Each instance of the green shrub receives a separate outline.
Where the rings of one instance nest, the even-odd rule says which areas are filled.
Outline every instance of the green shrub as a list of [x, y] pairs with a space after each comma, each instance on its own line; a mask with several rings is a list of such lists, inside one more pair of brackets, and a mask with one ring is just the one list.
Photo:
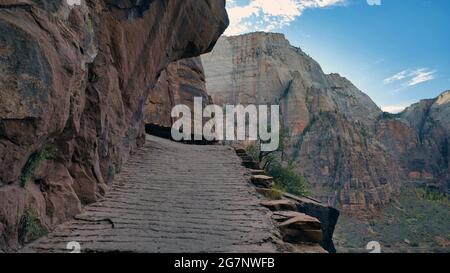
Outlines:
[[269, 175], [273, 177], [275, 182], [283, 189], [290, 193], [297, 195], [301, 195], [305, 196], [310, 194], [309, 189], [308, 183], [304, 177], [296, 172], [292, 166], [285, 167], [278, 163], [273, 163], [268, 166], [267, 171]]
[[262, 152], [260, 149], [260, 143], [251, 145], [246, 147], [247, 154], [260, 164], [267, 173], [274, 178], [275, 184], [274, 191], [268, 193], [268, 198], [281, 199], [283, 193], [288, 192], [297, 195], [301, 195], [305, 196], [310, 194], [308, 184], [304, 177], [295, 171], [291, 164], [285, 168], [280, 162], [280, 156], [282, 159], [286, 144], [288, 133], [282, 129], [280, 132], [280, 145], [277, 151], [269, 152]]
[[117, 172], [116, 173], [116, 169], [114, 165], [111, 165], [108, 169], [107, 178], [107, 182], [108, 184], [112, 183], [114, 179]]
[[[285, 148], [285, 144], [287, 133], [281, 130], [280, 135], [280, 145], [278, 150], [273, 152], [260, 152], [260, 145], [251, 145], [247, 147], [247, 154], [262, 165], [264, 170], [271, 176], [274, 178], [275, 184], [281, 192], [288, 192], [297, 195], [309, 195], [308, 184], [305, 178], [301, 175], [297, 173], [291, 165], [290, 163], [288, 167], [282, 166], [279, 159], [281, 153], [281, 158]], [[273, 196], [269, 196], [269, 198], [277, 198], [279, 194], [274, 193]]]
[[285, 187], [279, 183], [276, 182], [274, 183], [272, 188], [275, 190], [279, 191], [279, 192], [283, 193], [287, 192], [287, 191], [286, 187]]
[[281, 185], [278, 183], [274, 183], [273, 187], [264, 194], [266, 198], [270, 199], [271, 200], [280, 200], [282, 199], [285, 192], [286, 192], [286, 188]]
[[363, 128], [362, 126], [360, 132], [363, 137], [366, 138], [369, 136], [369, 132], [366, 127], [363, 126]]
[[283, 193], [277, 190], [271, 189], [269, 190], [263, 195], [267, 198], [271, 200], [281, 200], [283, 197]]
[[419, 199], [435, 202], [436, 202], [449, 205], [448, 196], [444, 193], [438, 192], [437, 190], [433, 190], [426, 188], [422, 188], [415, 189], [416, 195]]
[[30, 156], [27, 162], [22, 170], [22, 173], [20, 179], [20, 183], [21, 187], [25, 187], [26, 183], [31, 179], [33, 178], [37, 169], [42, 162], [53, 157], [54, 151], [47, 147], [38, 152], [35, 153]]
[[33, 209], [27, 208], [22, 216], [20, 221], [19, 232], [19, 238], [22, 244], [33, 241], [45, 235], [48, 231], [41, 223], [37, 214]]
[[94, 25], [92, 20], [89, 16], [86, 21], [87, 26], [89, 33], [93, 34], [94, 32]]
[[258, 145], [253, 144], [246, 147], [247, 155], [251, 157], [254, 161], [259, 162], [260, 162], [260, 149]]

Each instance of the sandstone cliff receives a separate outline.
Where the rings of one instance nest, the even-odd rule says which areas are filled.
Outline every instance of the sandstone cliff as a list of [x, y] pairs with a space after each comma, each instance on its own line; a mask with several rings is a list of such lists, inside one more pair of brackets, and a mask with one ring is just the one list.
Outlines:
[[281, 104], [282, 123], [289, 136], [285, 160], [290, 162], [309, 180], [314, 196], [333, 206], [340, 206], [345, 213], [365, 216], [377, 211], [377, 209], [389, 202], [399, 185], [399, 169], [394, 158], [376, 137], [375, 131], [377, 122], [382, 112], [369, 97], [360, 91], [348, 80], [336, 74], [325, 75], [319, 64], [298, 48], [291, 46], [282, 34], [264, 33], [253, 33], [245, 35], [221, 38], [212, 52], [202, 57], [206, 73], [207, 89], [214, 102], [220, 104]]
[[450, 91], [446, 91], [438, 97], [434, 99], [423, 100], [409, 107], [401, 113], [397, 115], [385, 115], [385, 118], [381, 120], [377, 126], [377, 136], [381, 140], [397, 159], [406, 177], [406, 181], [439, 189], [440, 191], [448, 193], [450, 180], [449, 150], [450, 134]]
[[13, 249], [41, 235], [48, 229], [78, 213], [82, 205], [96, 201], [103, 193], [130, 153], [144, 142], [143, 109], [148, 94], [155, 85], [159, 74], [171, 61], [198, 55], [211, 49], [228, 24], [224, 0], [151, 1], [82, 0], [81, 5], [69, 6], [65, 0], [0, 0], [0, 248]]
[[190, 109], [194, 109], [194, 97], [202, 97], [204, 106], [212, 103], [211, 99], [208, 95], [206, 88], [204, 70], [200, 57], [194, 58], [184, 59], [172, 63], [162, 72], [156, 85], [151, 91], [145, 106], [144, 117], [145, 124], [152, 124], [170, 128], [174, 122], [171, 116], [171, 111], [174, 106], [182, 104], [189, 106]]

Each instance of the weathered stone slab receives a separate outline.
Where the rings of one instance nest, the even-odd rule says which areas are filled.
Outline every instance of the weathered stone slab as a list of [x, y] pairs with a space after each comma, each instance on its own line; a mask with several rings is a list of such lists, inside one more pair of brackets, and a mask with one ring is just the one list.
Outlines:
[[296, 211], [297, 207], [296, 203], [292, 201], [283, 199], [284, 200], [277, 200], [267, 201], [261, 202], [261, 205], [271, 210], [272, 211]]
[[[295, 243], [303, 242], [320, 243], [323, 241], [323, 234], [320, 221], [316, 218], [307, 215], [302, 213], [294, 213], [285, 215], [286, 217], [295, 216], [283, 222], [279, 226], [281, 231], [283, 235], [283, 238], [286, 242]], [[283, 216], [281, 213], [279, 216]]]
[[273, 184], [273, 178], [269, 176], [263, 175], [255, 175], [251, 177], [251, 183], [257, 187], [267, 188], [271, 188]]
[[266, 175], [266, 172], [264, 170], [254, 169], [256, 170], [251, 169], [250, 172], [252, 175]]
[[324, 238], [321, 244], [325, 249], [331, 252], [336, 252], [332, 238], [333, 239], [334, 230], [338, 220], [340, 213], [337, 209], [323, 204], [311, 198], [305, 197], [300, 197], [293, 195], [285, 193], [284, 196], [296, 202], [297, 202], [297, 210], [308, 215], [315, 217], [321, 221]]
[[259, 163], [256, 162], [252, 160], [246, 160], [242, 161], [242, 166], [246, 167], [244, 168], [253, 169], [260, 169]]

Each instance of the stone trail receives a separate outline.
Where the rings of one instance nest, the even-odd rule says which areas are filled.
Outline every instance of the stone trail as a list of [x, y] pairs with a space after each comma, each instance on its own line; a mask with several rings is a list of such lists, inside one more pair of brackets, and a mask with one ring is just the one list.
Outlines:
[[260, 205], [260, 200], [255, 190], [246, 179], [247, 170], [242, 167], [239, 159], [231, 147], [223, 146], [196, 146], [180, 144], [152, 136], [147, 136], [147, 143], [133, 155], [116, 178], [110, 190], [102, 201], [85, 207], [84, 212], [71, 221], [61, 225], [47, 236], [28, 246], [23, 252], [69, 252], [66, 248], [68, 242], [75, 241], [81, 244], [81, 252], [265, 252], [275, 252], [280, 250], [278, 230], [270, 219], [271, 212]]

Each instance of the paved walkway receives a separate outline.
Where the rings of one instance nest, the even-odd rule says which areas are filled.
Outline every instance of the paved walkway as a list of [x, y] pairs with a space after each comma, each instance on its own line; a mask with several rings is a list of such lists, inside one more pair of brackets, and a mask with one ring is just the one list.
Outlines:
[[48, 236], [29, 246], [25, 251], [52, 252], [69, 252], [66, 248], [67, 242], [76, 241], [81, 244], [81, 251], [107, 252], [111, 251], [118, 252], [276, 252], [277, 248], [275, 243], [277, 231], [270, 219], [270, 212], [259, 205], [260, 201], [253, 187], [249, 185], [244, 176], [246, 170], [240, 166], [240, 160], [229, 146], [200, 146], [184, 145], [148, 135], [146, 145], [136, 152], [123, 168], [122, 173], [117, 176], [111, 190], [102, 201], [85, 208], [84, 212], [74, 220], [58, 227]]

